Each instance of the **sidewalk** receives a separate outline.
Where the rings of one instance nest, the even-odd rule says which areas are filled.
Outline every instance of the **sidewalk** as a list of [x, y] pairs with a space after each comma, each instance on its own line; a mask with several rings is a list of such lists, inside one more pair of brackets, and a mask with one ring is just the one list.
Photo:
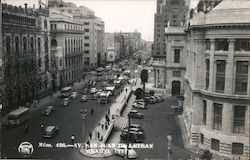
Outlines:
[[[90, 147], [86, 148], [82, 148], [80, 149], [80, 153], [86, 156], [94, 158], [108, 157], [113, 155], [112, 150], [113, 149], [108, 149], [110, 151], [106, 152], [98, 152], [98, 150], [101, 151], [106, 149], [105, 147], [99, 147], [102, 145], [106, 142], [114, 126], [115, 121], [119, 118], [123, 109], [126, 105], [129, 99], [132, 92], [132, 85], [126, 85], [123, 90], [112, 105], [110, 107], [108, 111], [104, 117], [102, 117], [95, 129], [92, 132], [92, 136], [88, 138], [87, 142], [84, 144], [90, 144]], [[120, 141], [116, 142], [117, 138], [115, 135], [115, 142], [117, 143]], [[110, 119], [110, 121], [108, 120], [106, 119]], [[136, 79], [133, 80], [136, 81]]]
[[[34, 101], [31, 105], [30, 103], [29, 110], [30, 108], [30, 113], [31, 113], [39, 109], [43, 106], [48, 102], [55, 98], [59, 97], [60, 96], [60, 92], [58, 91], [55, 92], [51, 95], [49, 95], [41, 99], [37, 102]], [[79, 82], [75, 82], [74, 88], [75, 90], [79, 90], [82, 86], [83, 88], [83, 86], [85, 82], [83, 81]], [[6, 124], [7, 120], [7, 115], [6, 115], [2, 117], [1, 116], [0, 123], [1, 125]]]

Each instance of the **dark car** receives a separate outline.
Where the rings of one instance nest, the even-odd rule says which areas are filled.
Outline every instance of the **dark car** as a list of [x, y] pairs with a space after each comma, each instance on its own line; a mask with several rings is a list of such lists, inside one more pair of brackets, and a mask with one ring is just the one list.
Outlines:
[[121, 132], [136, 132], [139, 138], [144, 139], [145, 137], [144, 131], [139, 130], [141, 129], [135, 128], [133, 128], [129, 127], [131, 128], [126, 128]]
[[131, 124], [130, 123], [130, 128], [138, 128], [142, 133], [144, 131], [142, 127], [138, 124], [133, 124], [135, 123]]
[[88, 88], [84, 88], [83, 92], [81, 93], [84, 94], [88, 94], [89, 91]]
[[121, 140], [124, 141], [132, 142], [133, 143], [138, 142], [142, 142], [143, 140], [138, 133], [133, 131], [128, 131], [130, 132], [122, 132], [120, 136]]
[[43, 115], [48, 116], [52, 114], [54, 111], [55, 113], [55, 107], [53, 106], [47, 106], [46, 108], [42, 113]]
[[172, 106], [171, 109], [173, 111], [182, 112], [183, 108], [183, 106]]
[[129, 114], [127, 115], [131, 118], [135, 118], [142, 119], [144, 118], [144, 115], [141, 113], [140, 113], [136, 110], [131, 110]]
[[49, 138], [53, 137], [59, 133], [59, 128], [56, 126], [47, 126], [44, 131], [43, 137], [45, 138]]
[[81, 101], [82, 102], [87, 102], [88, 101], [88, 97], [85, 93], [83, 96], [82, 94]]

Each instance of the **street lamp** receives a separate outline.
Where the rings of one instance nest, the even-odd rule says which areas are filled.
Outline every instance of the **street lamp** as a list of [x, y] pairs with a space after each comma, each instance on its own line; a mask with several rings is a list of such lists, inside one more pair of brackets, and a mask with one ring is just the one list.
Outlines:
[[87, 115], [85, 111], [85, 113], [81, 112], [82, 124], [82, 130], [83, 134], [82, 132], [83, 136], [83, 142], [84, 140], [84, 135], [85, 131], [84, 128], [85, 130], [85, 125], [86, 115]]

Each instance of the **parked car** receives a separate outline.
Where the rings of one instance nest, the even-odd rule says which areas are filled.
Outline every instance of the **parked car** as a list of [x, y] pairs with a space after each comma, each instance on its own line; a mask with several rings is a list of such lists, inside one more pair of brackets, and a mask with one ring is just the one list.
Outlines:
[[70, 97], [73, 99], [76, 99], [77, 98], [79, 94], [76, 92], [72, 92]]
[[150, 104], [154, 103], [154, 99], [150, 97], [146, 97], [144, 98], [146, 103], [150, 103]]
[[101, 93], [101, 91], [97, 91], [99, 92], [94, 93], [91, 98], [93, 100], [95, 100], [99, 98]]
[[133, 124], [135, 123], [131, 124], [130, 123], [130, 128], [137, 128], [142, 132], [145, 130], [138, 124]]
[[56, 126], [47, 126], [44, 131], [43, 137], [45, 138], [49, 138], [53, 137], [59, 133], [59, 128]]
[[183, 106], [172, 106], [171, 109], [172, 111], [176, 111], [181, 112], [183, 110]]
[[133, 142], [131, 143], [137, 142], [141, 142], [144, 140], [140, 137], [142, 136], [138, 133], [133, 131], [128, 131], [130, 132], [122, 132], [120, 136], [121, 140], [124, 141]]
[[155, 97], [153, 96], [149, 97], [152, 99], [152, 103], [157, 103], [158, 101], [159, 100]]
[[70, 103], [70, 99], [68, 98], [64, 98], [61, 104], [63, 106], [68, 106]]
[[147, 109], [147, 106], [145, 104], [139, 103], [134, 102], [132, 106], [136, 108], [145, 109]]
[[161, 96], [157, 95], [153, 96], [157, 99], [157, 102], [163, 102], [164, 100]]
[[90, 93], [93, 94], [97, 92], [97, 89], [95, 88], [91, 88]]
[[86, 95], [82, 95], [81, 100], [81, 102], [87, 102], [88, 100], [88, 96]]
[[52, 114], [55, 110], [55, 107], [53, 106], [47, 106], [46, 108], [42, 113], [43, 115], [48, 116]]
[[144, 115], [141, 113], [140, 113], [136, 110], [131, 110], [129, 114], [127, 115], [131, 118], [135, 118], [142, 119], [144, 118]]
[[123, 147], [125, 148], [114, 148], [114, 153], [121, 156], [125, 158], [126, 156], [127, 158], [127, 154], [128, 152], [128, 157], [129, 159], [133, 159], [137, 158], [137, 154], [134, 149], [130, 148], [129, 148], [127, 152], [127, 147]]
[[131, 128], [126, 128], [121, 132], [136, 132], [138, 134], [139, 138], [140, 138], [144, 139], [145, 137], [144, 131], [139, 130], [141, 129], [135, 128], [133, 128], [129, 127]]

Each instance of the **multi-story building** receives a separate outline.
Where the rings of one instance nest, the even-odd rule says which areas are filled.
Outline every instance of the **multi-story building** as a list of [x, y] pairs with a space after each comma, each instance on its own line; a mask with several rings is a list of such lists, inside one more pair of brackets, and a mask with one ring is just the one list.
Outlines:
[[105, 28], [104, 23], [100, 18], [95, 16], [94, 11], [84, 6], [77, 7], [76, 5], [72, 3], [59, 2], [58, 1], [59, 5], [51, 5], [52, 8], [56, 8], [56, 9], [70, 14], [73, 15], [73, 19], [77, 20], [83, 23], [84, 25], [84, 32], [85, 30], [84, 41], [84, 69], [87, 70], [96, 68], [98, 66], [102, 65], [102, 60], [104, 56], [103, 46], [104, 34], [104, 30]]
[[120, 33], [115, 33], [114, 38], [114, 42], [115, 50], [117, 58], [115, 59], [120, 59], [125, 57], [126, 55], [125, 56], [125, 51], [124, 36]]
[[215, 7], [208, 10], [204, 7], [205, 10], [192, 11], [192, 19], [188, 22], [187, 37], [186, 76], [186, 82], [184, 106], [184, 110], [183, 115], [186, 126], [189, 139], [191, 144], [200, 148], [208, 150], [212, 153], [214, 158], [221, 159], [242, 159], [247, 160], [250, 158], [249, 139], [249, 126], [250, 108], [249, 104], [250, 98], [250, 24], [250, 0], [224, 0]]
[[142, 48], [141, 33], [139, 32], [121, 32], [122, 36], [123, 35], [124, 39], [124, 43], [126, 50], [125, 48], [126, 52], [126, 56], [130, 56], [131, 55]]
[[[40, 26], [44, 25], [45, 27], [47, 20], [48, 10], [43, 8], [35, 9], [28, 9], [26, 4], [24, 8], [14, 6], [6, 4], [2, 4], [2, 31], [3, 53], [2, 57], [3, 71], [3, 75], [1, 76], [4, 81], [4, 90], [2, 91], [2, 95], [3, 111], [7, 112], [38, 98], [42, 91], [46, 90], [50, 87], [49, 74], [49, 62], [50, 56], [49, 51], [49, 41], [48, 32], [49, 31]], [[44, 67], [39, 71], [39, 65]]]
[[55, 9], [50, 8], [50, 12], [51, 40], [51, 44], [52, 64], [52, 68], [56, 68], [56, 72], [54, 72], [52, 76], [55, 81], [57, 87], [61, 87], [72, 84], [76, 81], [81, 79], [83, 74], [84, 68], [83, 53], [84, 55], [84, 30], [83, 23], [78, 21], [74, 19], [72, 15]]
[[154, 43], [152, 49], [152, 57], [155, 59], [164, 59], [165, 61], [166, 55], [166, 46], [164, 32], [165, 34], [165, 28], [168, 26], [180, 26], [184, 23], [185, 17], [185, 12], [186, 8], [185, 4], [185, 0], [157, 0], [157, 7], [156, 12], [154, 16]]

